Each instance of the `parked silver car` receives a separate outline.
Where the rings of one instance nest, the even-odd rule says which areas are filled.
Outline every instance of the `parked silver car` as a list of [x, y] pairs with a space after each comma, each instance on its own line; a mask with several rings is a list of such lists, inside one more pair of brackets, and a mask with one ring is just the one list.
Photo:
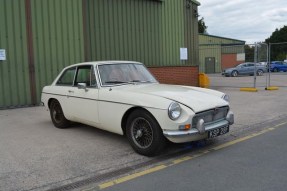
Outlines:
[[267, 71], [266, 68], [266, 66], [256, 63], [257, 64], [250, 62], [246, 62], [248, 63], [242, 63], [233, 68], [228, 68], [224, 70], [223, 69], [222, 75], [226, 76], [227, 77], [229, 76], [236, 77], [240, 75], [253, 75], [255, 70], [256, 70], [256, 74], [260, 76], [264, 74], [263, 73]]

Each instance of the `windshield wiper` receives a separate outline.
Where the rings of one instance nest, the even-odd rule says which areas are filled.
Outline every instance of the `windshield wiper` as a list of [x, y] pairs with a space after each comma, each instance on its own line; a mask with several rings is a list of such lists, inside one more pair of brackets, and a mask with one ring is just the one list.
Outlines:
[[145, 81], [137, 80], [127, 81], [129, 82], [125, 81], [119, 81], [115, 80], [113, 81], [106, 81], [105, 84], [128, 84], [143, 83], [151, 83], [151, 81]]
[[128, 82], [137, 83], [151, 83], [151, 81], [145, 81], [137, 80], [133, 80]]
[[117, 84], [126, 83], [130, 83], [128, 82], [122, 81], [118, 81], [114, 80], [116, 81], [107, 81], [104, 83], [109, 84]]

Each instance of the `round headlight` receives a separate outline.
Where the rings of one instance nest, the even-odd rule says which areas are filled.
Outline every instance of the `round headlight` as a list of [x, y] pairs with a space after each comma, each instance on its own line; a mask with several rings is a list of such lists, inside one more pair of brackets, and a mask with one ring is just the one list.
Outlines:
[[179, 104], [175, 102], [174, 102], [172, 103], [171, 103], [168, 109], [168, 115], [170, 119], [175, 120], [179, 118], [181, 114], [181, 108]]
[[226, 94], [225, 93], [223, 97], [222, 97], [225, 101], [229, 102], [230, 99], [228, 95]]

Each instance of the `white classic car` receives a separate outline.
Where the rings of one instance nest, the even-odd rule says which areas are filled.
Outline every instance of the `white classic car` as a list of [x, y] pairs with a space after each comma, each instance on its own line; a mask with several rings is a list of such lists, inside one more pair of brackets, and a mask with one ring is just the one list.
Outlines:
[[122, 135], [126, 135], [133, 149], [137, 152], [144, 155], [150, 156], [158, 154], [164, 147], [167, 140], [176, 143], [188, 142], [215, 137], [227, 133], [230, 125], [234, 123], [234, 116], [229, 107], [228, 98], [226, 94], [214, 90], [185, 86], [159, 84], [142, 63], [126, 61], [102, 61], [100, 62], [89, 62], [72, 65], [64, 68], [52, 84], [43, 88], [41, 101], [50, 111], [51, 118], [54, 125], [59, 128], [64, 128], [68, 127], [70, 121], [79, 122]]

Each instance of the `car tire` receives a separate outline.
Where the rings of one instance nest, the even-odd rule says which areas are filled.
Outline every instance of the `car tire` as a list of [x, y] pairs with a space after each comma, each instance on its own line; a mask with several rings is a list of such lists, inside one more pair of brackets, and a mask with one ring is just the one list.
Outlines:
[[148, 112], [142, 109], [138, 109], [133, 112], [129, 116], [127, 121], [126, 132], [127, 137], [133, 149], [138, 153], [147, 156], [153, 156], [158, 154], [162, 151], [165, 146], [167, 141], [163, 134], [162, 130], [160, 126], [154, 117]]
[[278, 72], [280, 71], [276, 68], [274, 68], [273, 70], [274, 72]]
[[236, 71], [232, 71], [231, 76], [233, 77], [237, 77], [238, 75], [238, 71], [234, 70]]
[[55, 127], [62, 129], [69, 127], [70, 123], [65, 117], [61, 106], [59, 102], [58, 101], [54, 99], [51, 103], [50, 106], [50, 115], [53, 123]]
[[257, 73], [258, 76], [262, 76], [264, 72], [262, 71], [264, 70], [258, 70]]

